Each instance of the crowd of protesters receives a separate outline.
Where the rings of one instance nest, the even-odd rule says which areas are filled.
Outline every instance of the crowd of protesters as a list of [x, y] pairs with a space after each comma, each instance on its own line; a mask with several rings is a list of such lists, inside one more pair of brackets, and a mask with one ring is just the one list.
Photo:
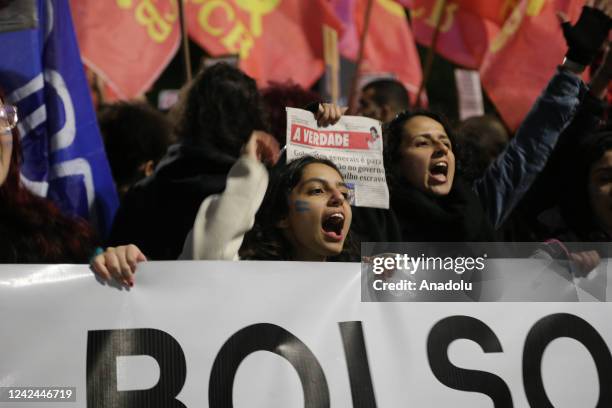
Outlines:
[[[288, 163], [280, 149], [284, 143], [286, 121], [285, 106], [311, 109], [321, 127], [337, 122], [346, 111], [332, 104], [323, 103], [316, 94], [294, 85], [275, 84], [258, 91], [255, 81], [235, 67], [221, 63], [199, 72], [183, 93], [171, 119], [142, 103], [124, 102], [99, 108], [99, 122], [121, 203], [109, 237], [100, 239], [86, 222], [64, 216], [52, 203], [28, 192], [19, 179], [20, 148], [16, 114], [0, 94], [0, 251], [1, 262], [90, 262], [99, 276], [133, 285], [136, 263], [143, 260], [202, 259], [241, 259], [323, 261], [330, 260], [359, 261], [358, 243], [362, 241], [409, 242], [503, 241], [612, 241], [612, 140], [606, 98], [612, 67], [612, 54], [604, 51], [611, 20], [602, 7], [585, 7], [576, 25], [563, 25], [569, 52], [514, 135], [494, 116], [474, 117], [455, 125], [447, 121], [443, 113], [411, 107], [407, 91], [400, 82], [390, 79], [374, 81], [364, 87], [355, 113], [382, 121], [385, 164], [390, 194], [390, 210], [349, 206], [347, 186], [334, 162], [308, 157]], [[588, 83], [583, 83], [582, 74], [604, 52]]]

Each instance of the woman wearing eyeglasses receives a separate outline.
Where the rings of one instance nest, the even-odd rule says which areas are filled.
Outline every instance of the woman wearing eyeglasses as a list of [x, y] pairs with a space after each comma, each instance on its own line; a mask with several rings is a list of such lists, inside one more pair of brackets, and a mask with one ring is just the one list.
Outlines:
[[17, 131], [18, 113], [16, 108], [6, 103], [2, 89], [0, 89], [0, 263], [86, 263], [95, 249], [95, 240], [93, 231], [85, 221], [68, 217], [62, 214], [56, 206], [49, 200], [35, 196], [24, 187], [20, 179], [20, 170], [21, 156], [19, 136]]

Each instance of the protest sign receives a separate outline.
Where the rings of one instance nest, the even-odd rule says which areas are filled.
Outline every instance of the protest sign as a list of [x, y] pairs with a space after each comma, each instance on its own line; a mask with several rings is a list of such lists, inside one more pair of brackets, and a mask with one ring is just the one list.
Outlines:
[[353, 193], [353, 199], [352, 205], [379, 208], [389, 208], [389, 193], [386, 181], [383, 159], [383, 144], [381, 127], [379, 122], [370, 118], [353, 116], [344, 116], [334, 125], [326, 127], [318, 127], [317, 122], [312, 113], [301, 109], [287, 108], [287, 158], [289, 162], [305, 155], [310, 155], [328, 159], [335, 163], [341, 172], [349, 188]]
[[[361, 303], [359, 263], [214, 262], [152, 262], [139, 265], [135, 287], [127, 291], [97, 283], [87, 266], [53, 265], [4, 265], [0, 271], [0, 318], [4, 326], [0, 340], [2, 359], [0, 406], [17, 406], [8, 393], [18, 387], [60, 389], [55, 398], [75, 396], [75, 402], [57, 406], [83, 407], [298, 407], [470, 407], [601, 407], [612, 405], [610, 344], [612, 340], [610, 303]], [[44, 396], [18, 405], [22, 406], [55, 406]], [[560, 292], [571, 282], [559, 283]]]
[[461, 121], [471, 117], [484, 115], [485, 112], [479, 73], [473, 70], [467, 70], [456, 68], [454, 71], [458, 97], [459, 99], [459, 117]]

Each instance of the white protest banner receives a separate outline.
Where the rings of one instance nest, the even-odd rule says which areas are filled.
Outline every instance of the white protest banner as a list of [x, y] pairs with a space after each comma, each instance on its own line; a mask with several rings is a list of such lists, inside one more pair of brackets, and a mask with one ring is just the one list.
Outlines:
[[335, 163], [338, 167], [350, 189], [354, 190], [354, 205], [359, 206], [389, 209], [389, 193], [386, 181], [383, 159], [383, 151], [382, 130], [379, 122], [370, 118], [353, 116], [344, 116], [334, 125], [326, 127], [318, 127], [313, 114], [308, 111], [292, 108], [287, 108], [287, 158], [289, 162], [306, 155], [310, 155], [328, 159]]
[[[127, 290], [98, 283], [86, 266], [50, 265], [0, 267], [0, 319], [4, 325], [0, 337], [0, 407], [211, 407], [459, 407], [612, 407], [612, 359], [609, 348], [612, 338], [611, 303], [360, 303], [360, 264], [265, 262], [236, 262], [151, 262], [139, 265], [134, 288]], [[19, 387], [29, 389], [71, 387], [75, 403], [56, 404], [39, 395], [16, 404], [8, 392]]]

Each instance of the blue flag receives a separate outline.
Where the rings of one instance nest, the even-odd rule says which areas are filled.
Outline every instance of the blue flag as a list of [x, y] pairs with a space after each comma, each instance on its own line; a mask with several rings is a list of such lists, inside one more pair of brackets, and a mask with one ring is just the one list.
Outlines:
[[98, 127], [73, 27], [68, 0], [12, 0], [0, 10], [0, 86], [6, 91], [8, 103], [17, 105], [21, 122], [19, 126], [24, 161], [21, 168], [23, 183], [32, 191], [53, 200], [64, 213], [80, 216], [91, 221], [103, 238], [108, 234], [118, 203], [118, 199]]

